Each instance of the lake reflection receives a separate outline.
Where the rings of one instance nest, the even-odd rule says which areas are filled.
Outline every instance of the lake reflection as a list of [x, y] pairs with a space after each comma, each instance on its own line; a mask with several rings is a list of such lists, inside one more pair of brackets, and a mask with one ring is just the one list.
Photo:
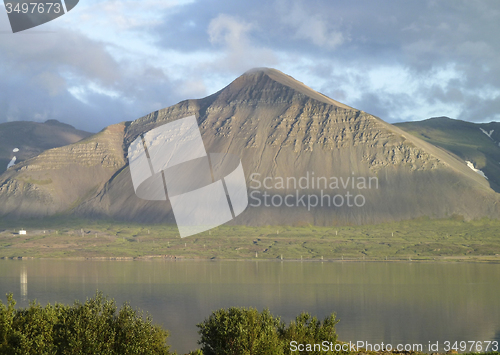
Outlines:
[[266, 307], [287, 322], [304, 310], [321, 318], [334, 311], [341, 320], [337, 327], [339, 338], [345, 341], [366, 341], [373, 344], [382, 342], [394, 344], [421, 343], [470, 340], [500, 340], [500, 264], [437, 263], [385, 263], [237, 261], [126, 261], [0, 260], [0, 293], [5, 304], [4, 293], [13, 292], [19, 306], [27, 306], [30, 300], [37, 299], [43, 304], [50, 302], [72, 303], [77, 299], [81, 301], [93, 296], [97, 289], [116, 299], [118, 306], [126, 301], [150, 313], [155, 321], [170, 331], [169, 344], [180, 353], [197, 348], [198, 335], [196, 325], [216, 309], [233, 306], [252, 306], [260, 310]]

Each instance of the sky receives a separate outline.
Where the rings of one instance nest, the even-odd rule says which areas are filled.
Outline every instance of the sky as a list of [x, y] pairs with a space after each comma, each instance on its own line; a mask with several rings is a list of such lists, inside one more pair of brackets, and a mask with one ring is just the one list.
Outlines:
[[218, 91], [249, 69], [257, 67], [276, 68], [331, 98], [394, 123], [443, 116], [475, 122], [500, 121], [500, 2], [493, 0], [420, 0], [398, 1], [272, 0], [240, 1], [214, 0], [206, 1], [184, 0], [82, 0], [70, 13], [45, 24], [19, 33], [12, 33], [6, 12], [0, 4], [0, 123], [21, 120], [43, 122], [49, 119], [56, 119], [87, 131], [96, 132], [111, 124], [133, 120], [186, 99], [201, 98]]

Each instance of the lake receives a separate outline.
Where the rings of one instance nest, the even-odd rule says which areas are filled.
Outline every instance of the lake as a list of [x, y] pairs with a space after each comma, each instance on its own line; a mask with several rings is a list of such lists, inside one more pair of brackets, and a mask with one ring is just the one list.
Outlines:
[[235, 306], [251, 306], [260, 309], [266, 308], [288, 322], [303, 310], [322, 318], [334, 311], [340, 320], [337, 326], [340, 341], [363, 341], [373, 344], [424, 344], [439, 342], [441, 351], [445, 341], [500, 341], [500, 264], [460, 263], [323, 262], [249, 261], [172, 261], [168, 260], [134, 261], [11, 260], [0, 260], [0, 294], [5, 304], [5, 293], [13, 292], [19, 306], [27, 306], [30, 300], [36, 299], [42, 303], [68, 303], [94, 296], [97, 289], [116, 300], [118, 305], [126, 302], [151, 314], [154, 321], [170, 331], [169, 344], [180, 353], [198, 348], [196, 324], [204, 320], [213, 310]]

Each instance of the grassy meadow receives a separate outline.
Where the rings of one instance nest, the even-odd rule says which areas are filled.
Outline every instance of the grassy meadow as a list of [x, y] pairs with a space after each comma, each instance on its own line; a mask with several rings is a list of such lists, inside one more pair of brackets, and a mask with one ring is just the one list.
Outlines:
[[[152, 257], [218, 259], [329, 260], [406, 260], [416, 261], [437, 260], [500, 261], [500, 221], [485, 219], [467, 222], [457, 218], [436, 220], [423, 218], [415, 220], [374, 225], [331, 227], [305, 226], [301, 227], [281, 226], [270, 226], [254, 227], [225, 225], [197, 235], [180, 239], [176, 225], [147, 225], [112, 221], [59, 218], [39, 220], [0, 221], [0, 258], [147, 258]], [[27, 235], [18, 234], [20, 229], [26, 229]]]

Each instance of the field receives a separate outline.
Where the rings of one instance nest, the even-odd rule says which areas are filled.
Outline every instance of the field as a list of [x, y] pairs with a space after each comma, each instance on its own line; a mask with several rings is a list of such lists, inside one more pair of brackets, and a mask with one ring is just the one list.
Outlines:
[[[249, 227], [241, 226], [222, 226], [197, 235], [180, 239], [176, 225], [146, 225], [109, 221], [70, 219], [60, 217], [56, 219], [36, 220], [12, 221], [0, 221], [0, 258], [139, 258], [162, 257], [170, 258], [233, 259], [334, 260], [409, 260], [414, 261], [451, 260], [500, 262], [500, 221], [485, 219], [466, 222], [458, 218], [439, 220], [423, 219], [374, 225], [334, 227], [306, 226], [302, 227], [280, 226]], [[27, 231], [26, 235], [18, 234], [21, 227]]]

